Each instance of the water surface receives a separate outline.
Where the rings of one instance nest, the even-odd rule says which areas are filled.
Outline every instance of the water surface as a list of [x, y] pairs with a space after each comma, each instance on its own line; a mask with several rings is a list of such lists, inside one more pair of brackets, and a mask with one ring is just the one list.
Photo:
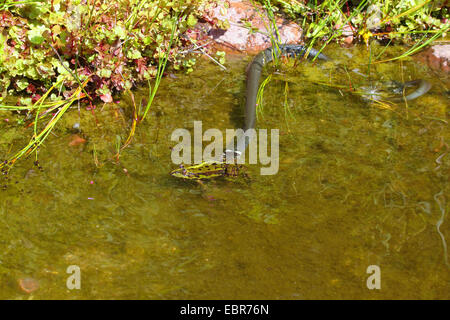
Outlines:
[[[147, 122], [140, 125], [131, 145], [115, 157], [117, 140], [126, 141], [132, 113], [130, 96], [121, 96], [119, 104], [97, 106], [95, 112], [70, 110], [38, 153], [42, 171], [33, 165], [34, 157], [18, 162], [2, 185], [7, 186], [0, 194], [0, 299], [85, 299], [89, 298], [160, 299], [370, 299], [391, 298], [449, 299], [450, 268], [445, 264], [444, 245], [450, 237], [448, 217], [449, 181], [448, 79], [411, 60], [367, 66], [369, 51], [364, 46], [347, 49], [329, 46], [325, 52], [348, 70], [331, 63], [287, 63], [274, 74], [264, 93], [264, 102], [257, 123], [258, 128], [280, 129], [280, 169], [275, 176], [260, 176], [259, 165], [248, 165], [248, 179], [208, 181], [203, 188], [195, 183], [177, 180], [168, 174], [176, 166], [171, 163], [170, 150], [176, 143], [169, 140], [175, 128], [193, 129], [193, 121], [203, 121], [203, 128], [237, 128], [242, 121], [247, 58], [229, 58], [226, 72], [207, 61], [201, 61], [192, 74], [165, 78]], [[418, 77], [433, 83], [432, 91], [417, 100], [389, 107], [373, 104], [348, 90], [371, 86], [386, 80], [408, 81]], [[16, 116], [1, 112], [2, 119], [0, 148], [3, 159], [25, 144], [32, 131], [14, 123]], [[68, 265], [79, 265], [82, 273], [81, 290], [67, 290]], [[382, 290], [367, 290], [368, 265], [380, 265]], [[22, 278], [32, 278], [39, 282], [39, 289], [30, 294], [24, 293], [17, 283]], [[73, 125], [78, 122], [86, 142], [72, 147]], [[144, 87], [134, 93], [137, 101], [146, 96]], [[393, 48], [385, 53], [389, 58], [405, 48]], [[373, 56], [383, 48], [373, 46]], [[440, 230], [444, 239], [438, 234], [437, 225], [442, 220]]]

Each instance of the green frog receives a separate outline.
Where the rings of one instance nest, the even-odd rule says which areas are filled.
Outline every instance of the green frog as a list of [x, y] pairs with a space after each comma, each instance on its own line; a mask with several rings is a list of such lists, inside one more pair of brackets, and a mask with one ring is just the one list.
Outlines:
[[239, 171], [244, 167], [241, 165], [232, 163], [228, 163], [219, 161], [206, 161], [199, 164], [194, 165], [186, 167], [182, 165], [177, 169], [173, 170], [171, 173], [172, 176], [189, 180], [199, 181], [202, 180], [208, 180], [219, 177], [236, 177], [239, 175]]

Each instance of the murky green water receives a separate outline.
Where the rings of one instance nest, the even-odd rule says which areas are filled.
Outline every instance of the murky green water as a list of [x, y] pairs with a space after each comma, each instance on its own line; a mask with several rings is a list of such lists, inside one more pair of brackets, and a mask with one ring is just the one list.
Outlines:
[[[409, 80], [422, 77], [434, 84], [429, 94], [407, 104], [399, 103], [390, 110], [369, 103], [354, 94], [316, 83], [322, 81], [353, 87], [370, 85], [369, 80], [352, 72], [347, 73], [331, 64], [304, 64], [283, 68], [265, 89], [263, 112], [258, 121], [258, 128], [280, 128], [280, 169], [276, 176], [260, 176], [258, 165], [248, 166], [249, 183], [244, 180], [207, 182], [205, 189], [194, 183], [177, 180], [168, 174], [174, 167], [170, 157], [170, 135], [175, 128], [193, 129], [193, 120], [203, 120], [203, 128], [235, 128], [241, 122], [246, 59], [230, 59], [227, 72], [204, 60], [190, 76], [165, 77], [149, 121], [139, 127], [132, 144], [122, 152], [118, 163], [114, 157], [117, 135], [125, 141], [131, 118], [131, 99], [123, 96], [120, 104], [97, 107], [95, 112], [71, 110], [38, 154], [43, 172], [33, 166], [33, 158], [22, 161], [11, 171], [7, 188], [0, 192], [0, 298], [14, 299], [43, 298], [233, 299], [388, 298], [450, 299], [450, 269], [445, 263], [443, 240], [437, 229], [437, 223], [444, 216], [440, 231], [449, 246], [449, 147], [447, 77], [431, 73], [424, 67], [411, 61], [371, 65], [371, 80]], [[3, 157], [22, 146], [33, 131], [14, 124], [14, 116], [2, 112], [1, 135], [0, 147]], [[345, 49], [329, 47], [327, 54], [348, 66], [367, 75], [368, 50], [364, 47]], [[381, 290], [369, 290], [366, 285], [368, 265], [378, 265], [381, 269]], [[67, 290], [68, 265], [81, 267], [81, 290]], [[24, 278], [32, 278], [39, 283], [39, 289], [30, 294], [24, 293], [17, 283]], [[85, 144], [68, 146], [73, 139], [72, 125], [79, 121]], [[143, 90], [136, 93], [136, 101], [146, 94]]]

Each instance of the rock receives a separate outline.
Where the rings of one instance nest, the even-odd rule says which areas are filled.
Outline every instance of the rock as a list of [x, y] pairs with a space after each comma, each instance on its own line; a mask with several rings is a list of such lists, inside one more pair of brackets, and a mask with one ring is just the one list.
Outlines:
[[[215, 28], [209, 29], [208, 34], [215, 42], [214, 49], [234, 53], [245, 52], [250, 54], [256, 53], [271, 46], [270, 36], [266, 35], [269, 31], [265, 27], [270, 25], [270, 21], [266, 16], [265, 11], [260, 5], [254, 6], [251, 2], [246, 0], [242, 1], [232, 0], [228, 0], [229, 6], [227, 10], [223, 4], [219, 5], [211, 11], [210, 16], [212, 20], [228, 20], [230, 27], [226, 30]], [[302, 29], [298, 24], [288, 21], [280, 17], [276, 17], [276, 21], [280, 36], [280, 42], [283, 44], [301, 43], [302, 35]], [[254, 29], [260, 30], [258, 32], [250, 32], [247, 26], [251, 26]]]
[[112, 103], [113, 101], [113, 99], [110, 93], [106, 93], [108, 94], [100, 95], [100, 98], [103, 102], [108, 103]]
[[28, 179], [37, 175], [36, 171], [33, 169], [29, 169], [25, 175], [25, 179]]
[[367, 29], [371, 30], [375, 30], [380, 28], [381, 19], [382, 15], [379, 5], [380, 4], [375, 4], [371, 5], [367, 8], [366, 13], [368, 16], [366, 23]]
[[352, 25], [348, 24], [346, 24], [343, 26], [340, 24], [336, 24], [334, 27], [335, 30], [340, 30], [340, 28], [342, 32], [342, 36], [346, 37], [353, 36], [353, 35], [356, 31], [356, 30]]
[[342, 26], [341, 24], [336, 24], [334, 27], [334, 29], [340, 31], [343, 38], [343, 42], [342, 43], [344, 47], [348, 47], [352, 46], [354, 38], [354, 33], [356, 33], [356, 29], [350, 24], [346, 24]]
[[31, 293], [39, 289], [39, 282], [36, 280], [32, 278], [23, 278], [18, 281], [20, 289], [26, 293], [30, 294]]
[[352, 45], [354, 38], [353, 36], [349, 36], [345, 37], [344, 41], [344, 45], [348, 47]]
[[420, 61], [427, 64], [430, 68], [441, 71], [446, 73], [450, 73], [450, 45], [436, 45], [423, 52], [417, 55], [416, 58]]
[[69, 146], [75, 146], [86, 143], [86, 139], [80, 137], [79, 135], [75, 134], [73, 135], [72, 135], [70, 139]]

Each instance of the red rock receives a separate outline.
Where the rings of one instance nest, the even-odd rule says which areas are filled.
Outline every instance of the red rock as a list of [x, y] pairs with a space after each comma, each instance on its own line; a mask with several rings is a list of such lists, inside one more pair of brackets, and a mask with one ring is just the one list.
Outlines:
[[23, 278], [18, 281], [20, 289], [26, 293], [31, 293], [39, 289], [39, 282], [36, 280], [32, 278]]
[[101, 95], [100, 98], [103, 102], [108, 103], [114, 102], [113, 101], [113, 99], [110, 93], [106, 93], [108, 94]]
[[349, 36], [353, 36], [353, 35], [355, 31], [355, 30], [351, 25], [347, 24], [348, 25], [344, 25], [343, 29], [343, 33], [342, 33], [343, 35], [348, 37]]
[[[259, 5], [255, 8], [251, 1], [243, 0], [245, 1], [229, 0], [229, 7], [227, 10], [222, 4], [213, 9], [210, 15], [211, 20], [228, 20], [230, 25], [229, 29], [225, 30], [213, 28], [209, 30], [209, 34], [215, 42], [214, 48], [232, 53], [246, 52], [247, 53], [256, 53], [271, 46], [270, 37], [264, 34], [269, 32], [265, 27], [270, 25], [270, 20], [266, 17], [265, 10]], [[280, 42], [283, 44], [300, 43], [302, 38], [302, 28], [297, 24], [289, 21], [277, 16], [276, 21], [280, 36]], [[244, 22], [250, 23], [252, 27], [257, 29], [261, 32], [255, 32], [251, 33], [245, 26]]]
[[354, 37], [352, 36], [347, 36], [344, 40], [344, 45], [347, 47], [351, 46], [353, 42]]
[[450, 73], [450, 45], [435, 45], [421, 53], [416, 56], [417, 59], [422, 62], [427, 64], [430, 68], [441, 71], [446, 73]]
[[82, 138], [79, 136], [75, 134], [71, 136], [71, 139], [69, 143], [69, 146], [76, 146], [82, 144], [84, 144], [86, 141], [86, 139]]

